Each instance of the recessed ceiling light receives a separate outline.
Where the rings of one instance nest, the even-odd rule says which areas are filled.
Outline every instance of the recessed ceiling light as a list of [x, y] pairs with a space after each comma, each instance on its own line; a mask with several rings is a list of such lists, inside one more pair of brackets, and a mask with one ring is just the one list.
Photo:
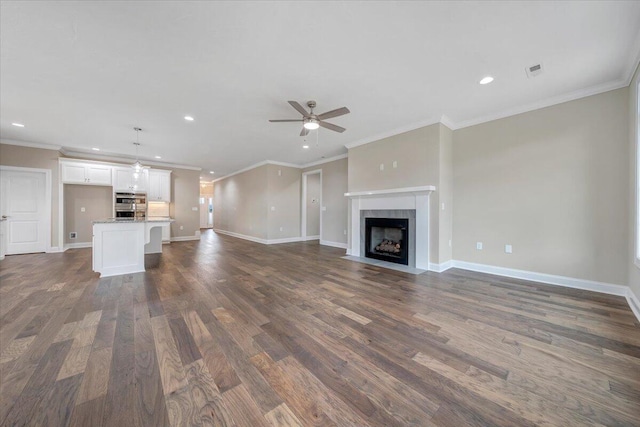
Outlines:
[[309, 147], [309, 145], [303, 145], [304, 150], [305, 149], [308, 149]]
[[12, 123], [13, 126], [20, 127], [22, 128], [26, 126], [25, 125], [20, 123], [14, 123], [16, 122]]
[[157, 159], [161, 159], [163, 157], [159, 156], [155, 155], [157, 156], [153, 156]]
[[99, 148], [95, 148], [95, 147], [91, 149], [94, 151], [100, 151], [100, 149]]
[[184, 119], [188, 121], [194, 121], [194, 118], [191, 116], [185, 116]]
[[208, 173], [213, 174], [214, 174], [214, 171], [211, 171]]
[[491, 83], [494, 79], [494, 78], [490, 76], [487, 76], [480, 80], [479, 84], [484, 85]]

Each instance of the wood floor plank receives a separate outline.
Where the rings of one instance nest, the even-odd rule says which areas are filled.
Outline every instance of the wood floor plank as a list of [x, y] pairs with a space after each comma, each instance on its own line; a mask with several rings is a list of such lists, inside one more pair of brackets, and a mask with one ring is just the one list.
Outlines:
[[155, 350], [144, 351], [136, 352], [135, 357], [136, 404], [135, 407], [135, 425], [149, 427], [169, 425], [169, 421], [161, 379]]
[[147, 272], [102, 278], [91, 270], [91, 249], [71, 249], [63, 253], [7, 256], [0, 263], [0, 425], [147, 426], [385, 426], [568, 426], [637, 425], [640, 407], [640, 324], [622, 297], [455, 269], [414, 275], [341, 259], [344, 251], [310, 242], [264, 245], [220, 235], [208, 229], [198, 242], [176, 242], [163, 246], [163, 254], [147, 257]]
[[109, 375], [113, 350], [107, 347], [96, 350], [94, 349], [89, 356], [78, 398], [77, 405], [106, 395], [108, 387]]
[[186, 374], [167, 319], [164, 315], [151, 318], [151, 322], [156, 348], [156, 353], [162, 381], [165, 396], [180, 389], [187, 387]]
[[214, 340], [209, 331], [196, 311], [190, 311], [185, 318], [188, 327], [203, 357], [203, 359], [218, 389], [223, 392], [241, 383], [235, 371], [220, 348]]
[[304, 427], [300, 421], [291, 411], [287, 405], [283, 403], [266, 414], [264, 416], [274, 427], [278, 426], [287, 427]]

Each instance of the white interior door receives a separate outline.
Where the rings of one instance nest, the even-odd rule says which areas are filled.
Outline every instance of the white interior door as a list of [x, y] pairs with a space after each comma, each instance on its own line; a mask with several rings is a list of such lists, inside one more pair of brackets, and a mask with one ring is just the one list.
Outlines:
[[6, 254], [18, 254], [40, 252], [45, 252], [47, 240], [47, 215], [45, 199], [46, 193], [46, 176], [44, 172], [28, 172], [1, 170], [0, 175], [1, 192], [0, 197], [0, 214], [6, 218], [5, 230], [6, 248]]
[[201, 196], [199, 200], [200, 218], [200, 228], [208, 228], [208, 216], [207, 214], [208, 210], [206, 202], [206, 197]]

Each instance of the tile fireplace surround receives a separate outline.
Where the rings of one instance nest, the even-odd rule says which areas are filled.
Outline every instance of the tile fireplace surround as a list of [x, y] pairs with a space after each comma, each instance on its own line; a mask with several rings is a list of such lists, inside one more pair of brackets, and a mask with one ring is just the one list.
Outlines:
[[429, 271], [429, 199], [430, 193], [436, 190], [436, 186], [413, 187], [370, 191], [365, 191], [345, 193], [345, 197], [350, 199], [350, 216], [349, 229], [350, 245], [347, 251], [348, 255], [360, 257], [364, 257], [363, 242], [361, 235], [363, 229], [361, 211], [374, 210], [415, 210], [415, 265], [410, 266]]

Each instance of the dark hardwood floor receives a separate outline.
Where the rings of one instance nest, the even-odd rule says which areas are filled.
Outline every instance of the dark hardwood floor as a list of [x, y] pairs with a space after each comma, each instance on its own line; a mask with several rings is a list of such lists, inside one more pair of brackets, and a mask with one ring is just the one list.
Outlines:
[[623, 298], [456, 270], [415, 276], [340, 259], [345, 251], [308, 242], [266, 246], [207, 232], [200, 242], [180, 242], [165, 246], [163, 256], [147, 259], [154, 265], [145, 273], [100, 279], [91, 270], [91, 250], [70, 250], [63, 254], [10, 256], [0, 263], [0, 422], [7, 426], [179, 426], [202, 425], [239, 426], [425, 426], [640, 425], [640, 327]]

